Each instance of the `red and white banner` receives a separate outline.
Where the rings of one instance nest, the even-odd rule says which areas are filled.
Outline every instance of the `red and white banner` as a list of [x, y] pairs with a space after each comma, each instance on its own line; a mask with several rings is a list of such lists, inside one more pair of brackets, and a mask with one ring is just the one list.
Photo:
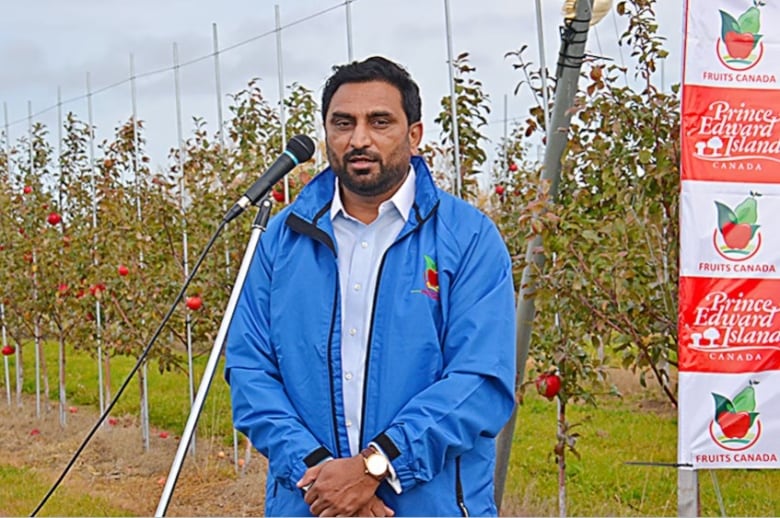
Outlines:
[[687, 0], [685, 12], [684, 58], [682, 102], [680, 232], [678, 463], [696, 468], [780, 468], [780, 227], [773, 223], [780, 221], [780, 41], [771, 28], [780, 25], [780, 4], [761, 0]]

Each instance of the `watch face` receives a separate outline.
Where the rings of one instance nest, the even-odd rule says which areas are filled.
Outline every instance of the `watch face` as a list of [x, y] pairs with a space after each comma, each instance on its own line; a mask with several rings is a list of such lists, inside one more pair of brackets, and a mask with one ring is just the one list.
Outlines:
[[388, 468], [388, 463], [384, 456], [380, 454], [371, 454], [366, 460], [366, 467], [370, 474], [376, 476], [380, 476], [385, 474]]

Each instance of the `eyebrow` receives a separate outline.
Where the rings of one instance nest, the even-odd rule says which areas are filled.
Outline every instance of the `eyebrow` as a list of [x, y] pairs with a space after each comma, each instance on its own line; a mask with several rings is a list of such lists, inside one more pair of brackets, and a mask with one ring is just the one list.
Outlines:
[[[330, 119], [347, 119], [353, 121], [357, 118], [353, 115], [346, 112], [335, 111], [331, 114]], [[369, 113], [367, 118], [388, 117], [394, 117], [393, 113], [389, 111], [385, 110], [377, 110]]]

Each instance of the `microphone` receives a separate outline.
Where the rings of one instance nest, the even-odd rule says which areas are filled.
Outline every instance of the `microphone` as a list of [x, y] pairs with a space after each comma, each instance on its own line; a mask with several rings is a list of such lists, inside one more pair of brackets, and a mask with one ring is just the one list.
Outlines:
[[226, 214], [224, 218], [224, 223], [231, 221], [245, 210], [249, 205], [253, 205], [266, 195], [273, 185], [300, 163], [307, 161], [314, 155], [315, 145], [311, 138], [305, 135], [295, 135], [288, 143], [285, 150], [269, 168], [254, 183]]

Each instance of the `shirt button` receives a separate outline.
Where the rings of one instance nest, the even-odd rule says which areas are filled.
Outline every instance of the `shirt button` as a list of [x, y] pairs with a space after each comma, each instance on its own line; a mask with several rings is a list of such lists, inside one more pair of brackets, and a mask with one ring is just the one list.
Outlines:
[[357, 291], [359, 291], [361, 289], [361, 285], [360, 283], [356, 283], [354, 286], [354, 290]]
[[352, 427], [352, 422], [351, 420], [347, 420], [346, 425], [348, 427]]
[[345, 379], [349, 381], [350, 380], [351, 380], [353, 376], [351, 372], [347, 372], [346, 374], [345, 372]]
[[349, 330], [349, 334], [352, 336], [355, 336], [357, 332], [357, 330], [356, 328], [352, 328]]
[[366, 248], [368, 247], [368, 242], [364, 241], [362, 242], [361, 243], [361, 247], [365, 249]]

